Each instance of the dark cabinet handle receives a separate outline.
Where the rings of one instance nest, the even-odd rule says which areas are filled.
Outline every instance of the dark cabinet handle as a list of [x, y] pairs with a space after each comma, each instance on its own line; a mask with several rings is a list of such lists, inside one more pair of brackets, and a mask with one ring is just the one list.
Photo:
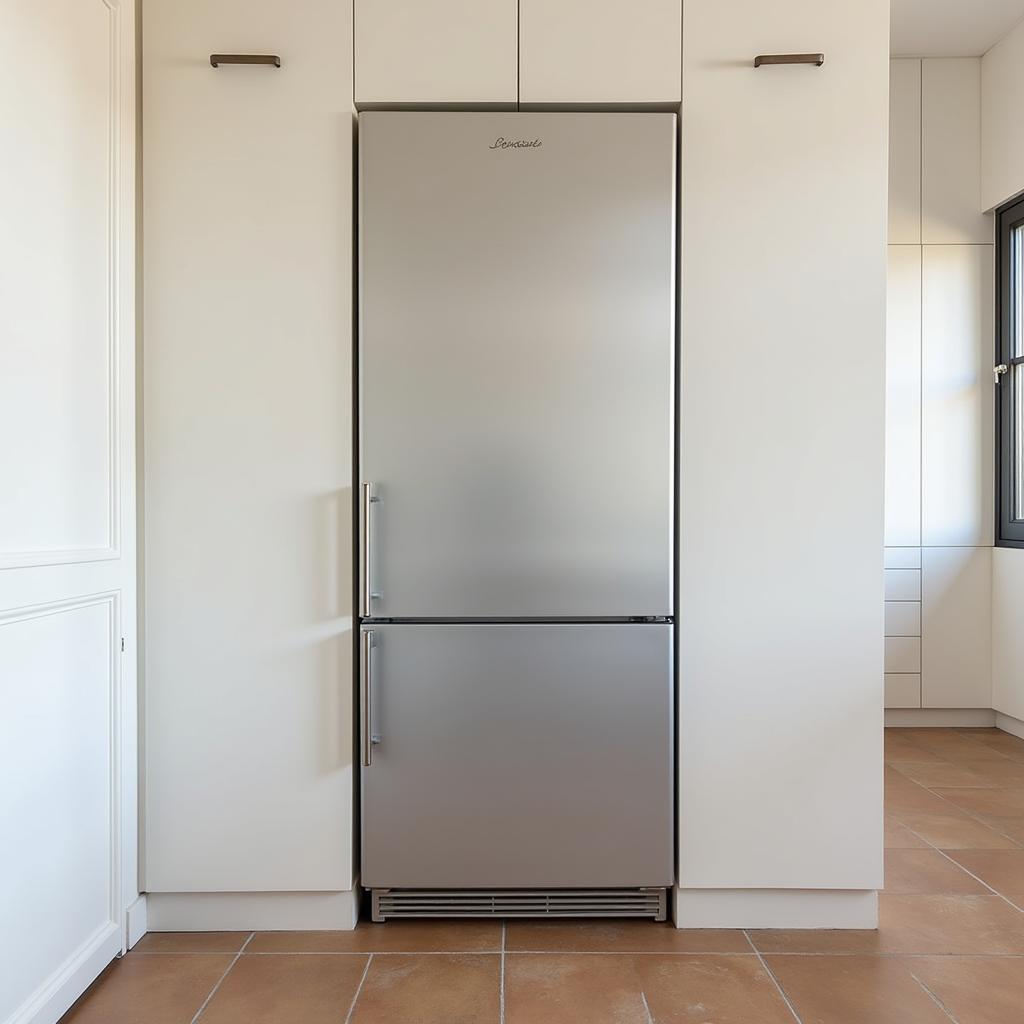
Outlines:
[[795, 54], [766, 54], [755, 56], [753, 65], [755, 69], [763, 65], [798, 64], [811, 64], [819, 67], [824, 63], [825, 57], [823, 53], [799, 53]]
[[253, 64], [270, 65], [281, 68], [281, 58], [277, 55], [251, 54], [210, 54], [210, 65], [215, 68], [223, 64]]

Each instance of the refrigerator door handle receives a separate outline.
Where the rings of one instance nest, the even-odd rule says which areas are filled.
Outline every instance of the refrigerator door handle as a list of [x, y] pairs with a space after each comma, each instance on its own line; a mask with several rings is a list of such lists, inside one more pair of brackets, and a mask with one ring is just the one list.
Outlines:
[[370, 768], [372, 760], [372, 746], [380, 740], [372, 735], [371, 702], [372, 674], [372, 650], [375, 645], [374, 630], [364, 630], [361, 635], [360, 684], [361, 693], [360, 706], [361, 717], [360, 740], [363, 767]]
[[363, 522], [361, 552], [361, 587], [360, 614], [365, 617], [370, 617], [372, 601], [381, 597], [380, 593], [373, 590], [371, 577], [373, 561], [372, 556], [372, 506], [380, 501], [375, 484], [366, 481], [362, 485], [362, 518]]

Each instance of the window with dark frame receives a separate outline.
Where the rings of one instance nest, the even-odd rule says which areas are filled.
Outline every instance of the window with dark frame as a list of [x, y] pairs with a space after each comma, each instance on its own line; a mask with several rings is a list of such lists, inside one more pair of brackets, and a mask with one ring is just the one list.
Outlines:
[[1024, 547], [1024, 198], [1020, 198], [998, 210], [996, 228], [996, 363], [994, 370], [996, 383], [997, 510], [996, 543], [1002, 546]]

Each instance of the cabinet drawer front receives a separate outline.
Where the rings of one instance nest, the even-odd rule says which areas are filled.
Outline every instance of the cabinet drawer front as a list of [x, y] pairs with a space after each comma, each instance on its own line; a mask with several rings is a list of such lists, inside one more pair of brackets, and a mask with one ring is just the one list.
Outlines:
[[919, 637], [921, 633], [921, 603], [916, 601], [885, 601], [885, 637]]
[[921, 673], [921, 640], [917, 637], [885, 637], [885, 672], [890, 673]]
[[894, 674], [886, 673], [885, 678], [885, 708], [921, 708], [921, 674]]
[[890, 601], [919, 601], [921, 597], [921, 571], [910, 569], [886, 569], [884, 573], [885, 591], [885, 600]]

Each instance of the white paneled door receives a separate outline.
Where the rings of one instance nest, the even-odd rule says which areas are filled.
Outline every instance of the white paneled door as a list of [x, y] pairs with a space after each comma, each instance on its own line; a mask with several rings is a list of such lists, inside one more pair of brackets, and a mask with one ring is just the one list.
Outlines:
[[135, 637], [134, 332], [134, 7], [126, 0], [0, 0], [0, 36], [6, 43], [0, 78], [0, 189], [5, 203], [0, 222], [0, 708], [0, 817], [5, 841], [0, 844], [0, 1020], [21, 1024], [54, 1022], [126, 943], [126, 910], [137, 898]]

